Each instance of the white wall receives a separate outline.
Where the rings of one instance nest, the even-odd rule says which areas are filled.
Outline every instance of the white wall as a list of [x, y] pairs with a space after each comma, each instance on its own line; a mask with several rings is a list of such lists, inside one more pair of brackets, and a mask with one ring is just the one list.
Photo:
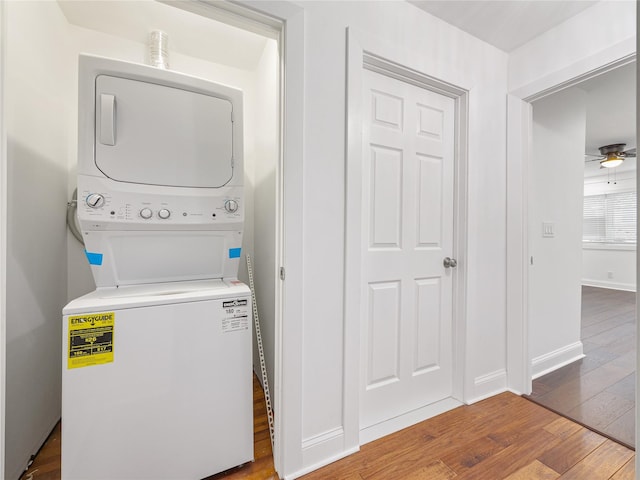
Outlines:
[[4, 479], [16, 480], [26, 467], [29, 458], [43, 442], [59, 418], [61, 370], [61, 311], [66, 299], [66, 243], [65, 216], [70, 120], [75, 111], [67, 101], [74, 87], [71, 82], [66, 23], [55, 2], [7, 2], [6, 94], [7, 152], [8, 169], [7, 280], [6, 395], [5, 466]]
[[[278, 274], [279, 265], [276, 264], [279, 233], [277, 229], [276, 215], [279, 215], [277, 198], [280, 172], [278, 168], [279, 136], [279, 97], [273, 94], [279, 90], [279, 56], [277, 43], [271, 39], [265, 47], [263, 55], [256, 71], [255, 88], [256, 115], [249, 119], [255, 138], [254, 184], [253, 221], [255, 233], [252, 262], [255, 286], [268, 379], [272, 390], [274, 386], [276, 285], [279, 281]], [[256, 353], [254, 353], [254, 369], [259, 373], [259, 364]]]
[[582, 271], [582, 285], [636, 292], [636, 245], [619, 247], [615, 246], [610, 247], [585, 244], [582, 251], [583, 260]]
[[[533, 106], [533, 155], [530, 168], [529, 237], [530, 253], [533, 257], [533, 264], [530, 269], [530, 350], [534, 377], [559, 366], [582, 355], [582, 345], [580, 341], [581, 307], [582, 239], [582, 222], [584, 175], [584, 151], [586, 128], [586, 93], [576, 88], [572, 88], [535, 102]], [[552, 223], [555, 233], [553, 237], [543, 237], [543, 226], [545, 222]]]

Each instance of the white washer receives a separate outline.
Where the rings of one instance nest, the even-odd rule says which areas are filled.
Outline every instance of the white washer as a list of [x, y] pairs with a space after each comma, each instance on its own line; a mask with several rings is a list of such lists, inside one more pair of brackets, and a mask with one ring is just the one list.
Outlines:
[[62, 478], [66, 480], [178, 480], [201, 479], [253, 459], [252, 369], [251, 360], [251, 301], [249, 288], [238, 281], [205, 280], [99, 289], [69, 303], [63, 311], [63, 365]]

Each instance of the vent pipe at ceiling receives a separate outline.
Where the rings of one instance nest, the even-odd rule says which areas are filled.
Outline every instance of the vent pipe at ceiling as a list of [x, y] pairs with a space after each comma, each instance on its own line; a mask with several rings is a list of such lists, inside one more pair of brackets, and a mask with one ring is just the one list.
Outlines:
[[150, 31], [149, 40], [149, 64], [155, 67], [165, 69], [169, 69], [168, 48], [168, 34], [159, 30]]

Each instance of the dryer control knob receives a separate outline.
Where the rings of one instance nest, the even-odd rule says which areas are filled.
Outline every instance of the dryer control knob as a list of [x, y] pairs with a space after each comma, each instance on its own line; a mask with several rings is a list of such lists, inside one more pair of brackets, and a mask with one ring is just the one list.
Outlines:
[[230, 213], [234, 213], [238, 210], [239, 206], [237, 201], [233, 200], [227, 200], [225, 203], [225, 210]]
[[153, 213], [151, 209], [147, 208], [142, 208], [144, 209], [140, 210], [140, 216], [144, 219], [149, 219], [152, 217]]
[[90, 207], [95, 209], [100, 207], [105, 204], [105, 199], [103, 195], [98, 193], [94, 193], [89, 195], [86, 197], [86, 204]]
[[158, 211], [158, 217], [161, 219], [167, 219], [170, 217], [171, 213], [168, 209], [162, 209]]

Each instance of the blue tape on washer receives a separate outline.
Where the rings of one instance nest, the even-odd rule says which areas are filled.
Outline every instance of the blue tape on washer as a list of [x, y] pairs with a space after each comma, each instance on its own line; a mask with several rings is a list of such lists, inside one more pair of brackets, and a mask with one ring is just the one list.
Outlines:
[[241, 248], [233, 248], [229, 249], [229, 258], [231, 259], [236, 258], [240, 258], [241, 254]]
[[85, 249], [85, 254], [88, 260], [90, 265], [95, 265], [99, 266], [102, 265], [103, 259], [103, 254], [99, 253], [89, 252]]

